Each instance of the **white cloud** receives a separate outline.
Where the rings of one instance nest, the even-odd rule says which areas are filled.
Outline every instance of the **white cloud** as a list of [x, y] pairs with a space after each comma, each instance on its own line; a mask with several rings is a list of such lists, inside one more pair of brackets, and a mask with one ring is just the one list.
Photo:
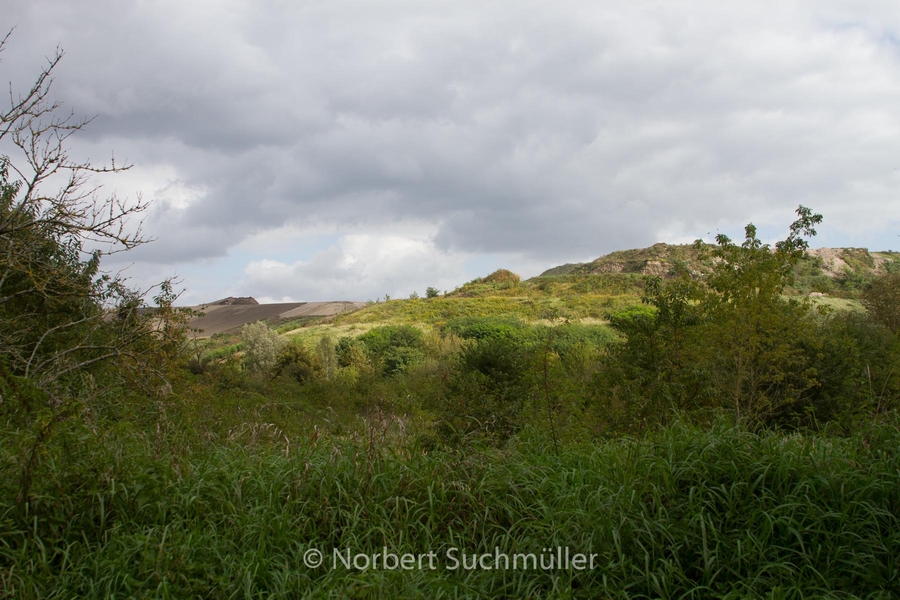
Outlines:
[[385, 294], [395, 297], [405, 297], [414, 291], [423, 296], [426, 287], [433, 286], [441, 290], [453, 288], [465, 279], [464, 256], [451, 255], [438, 249], [431, 240], [400, 235], [364, 233], [345, 235], [334, 245], [313, 254], [310, 259], [290, 263], [267, 259], [253, 261], [246, 266], [241, 288], [252, 291], [260, 301], [354, 300], [383, 298]]

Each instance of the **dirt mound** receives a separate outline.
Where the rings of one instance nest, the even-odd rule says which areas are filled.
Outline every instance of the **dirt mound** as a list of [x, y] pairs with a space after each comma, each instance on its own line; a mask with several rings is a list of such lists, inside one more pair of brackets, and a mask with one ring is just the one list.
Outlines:
[[311, 302], [260, 304], [251, 298], [223, 299], [227, 300], [251, 300], [251, 302], [220, 303], [223, 301], [192, 307], [204, 314], [189, 321], [189, 326], [203, 331], [200, 337], [206, 337], [241, 327], [245, 324], [260, 321], [280, 321], [304, 317], [330, 316], [359, 309], [367, 304], [362, 302]]
[[838, 248], [820, 248], [808, 250], [808, 254], [813, 257], [821, 260], [821, 265], [822, 273], [829, 277], [836, 277], [842, 275], [850, 267], [842, 257], [842, 249]]
[[207, 306], [220, 305], [259, 305], [258, 301], [251, 297], [228, 297], [208, 304]]

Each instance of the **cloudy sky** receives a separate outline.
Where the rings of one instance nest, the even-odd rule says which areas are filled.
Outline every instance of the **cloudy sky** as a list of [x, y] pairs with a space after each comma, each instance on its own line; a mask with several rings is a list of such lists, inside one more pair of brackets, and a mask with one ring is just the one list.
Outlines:
[[531, 277], [556, 264], [589, 260], [617, 249], [714, 237], [717, 230], [739, 237], [745, 223], [755, 222], [764, 241], [781, 239], [799, 203], [826, 216], [813, 245], [900, 249], [900, 6], [895, 0], [557, 2], [195, 0], [5, 0], [0, 27], [16, 27], [0, 65], [2, 80], [22, 89], [59, 44], [65, 52], [52, 93], [78, 114], [97, 117], [72, 143], [75, 156], [133, 162], [132, 171], [102, 180], [105, 191], [153, 201], [143, 227], [157, 241], [106, 261], [141, 286], [177, 273], [188, 304], [230, 295], [252, 295], [261, 300], [362, 300], [424, 292], [426, 285], [448, 290], [502, 266]]

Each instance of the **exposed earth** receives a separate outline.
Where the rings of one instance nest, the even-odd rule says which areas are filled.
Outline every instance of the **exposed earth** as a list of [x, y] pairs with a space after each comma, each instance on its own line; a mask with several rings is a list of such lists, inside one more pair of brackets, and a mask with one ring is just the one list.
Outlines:
[[226, 298], [215, 302], [192, 307], [194, 310], [201, 311], [204, 315], [190, 320], [190, 327], [202, 330], [200, 337], [206, 337], [240, 327], [247, 323], [252, 323], [257, 321], [282, 322], [305, 317], [325, 317], [355, 310], [366, 306], [366, 302], [304, 302], [260, 304], [253, 298]]

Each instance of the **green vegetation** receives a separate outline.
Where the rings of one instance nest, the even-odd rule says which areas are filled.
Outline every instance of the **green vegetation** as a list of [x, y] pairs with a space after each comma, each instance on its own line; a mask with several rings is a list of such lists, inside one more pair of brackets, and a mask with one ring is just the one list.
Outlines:
[[[171, 282], [162, 282], [151, 305], [99, 270], [100, 254], [84, 255], [87, 240], [101, 238], [127, 249], [141, 242], [118, 227], [132, 209], [66, 188], [56, 195], [36, 192], [59, 165], [88, 174], [90, 167], [68, 164], [62, 145], [70, 131], [46, 102], [52, 61], [27, 100], [4, 113], [1, 133], [35, 141], [19, 145], [34, 180], [8, 156], [0, 157], [0, 480], [0, 592], [14, 598], [527, 597], [597, 598], [890, 597], [900, 586], [900, 343], [897, 331], [897, 277], [892, 256], [855, 251], [816, 257], [805, 253], [821, 217], [801, 206], [786, 238], [769, 249], [750, 224], [740, 245], [721, 235], [714, 245], [656, 246], [526, 281], [503, 269], [442, 296], [386, 301], [326, 322], [256, 323], [201, 343], [192, 339]], [[831, 310], [804, 295], [827, 281], [866, 310]], [[394, 570], [384, 562], [405, 554], [430, 557], [426, 566]], [[308, 564], [311, 550], [323, 552], [323, 565]], [[835, 264], [854, 265], [858, 270], [835, 273]]]
[[900, 332], [900, 273], [892, 272], [874, 281], [863, 293], [861, 301], [872, 318], [895, 333]]
[[[773, 433], [753, 434], [718, 423], [708, 430], [676, 424], [647, 437], [568, 446], [558, 455], [546, 451], [541, 438], [526, 433], [502, 450], [469, 446], [424, 453], [415, 446], [383, 444], [394, 433], [387, 422], [370, 421], [368, 429], [352, 440], [283, 438], [275, 430], [255, 430], [192, 452], [154, 455], [154, 439], [107, 434], [102, 445], [92, 444], [67, 468], [89, 472], [94, 463], [107, 467], [69, 493], [67, 504], [51, 501], [56, 492], [37, 508], [37, 526], [6, 522], [0, 561], [9, 566], [2, 585], [15, 598], [140, 596], [167, 597], [436, 597], [449, 593], [462, 597], [673, 597], [690, 590], [704, 597], [765, 597], [775, 590], [782, 597], [888, 597], [897, 584], [900, 541], [897, 507], [900, 502], [900, 433], [893, 427], [869, 428], [847, 439]], [[595, 556], [594, 569], [456, 569], [451, 557], [489, 554], [492, 567], [495, 554], [555, 556], [557, 547]], [[368, 555], [435, 552], [434, 569], [334, 568], [333, 548]], [[324, 552], [323, 567], [305, 568], [304, 554], [313, 549]]]

